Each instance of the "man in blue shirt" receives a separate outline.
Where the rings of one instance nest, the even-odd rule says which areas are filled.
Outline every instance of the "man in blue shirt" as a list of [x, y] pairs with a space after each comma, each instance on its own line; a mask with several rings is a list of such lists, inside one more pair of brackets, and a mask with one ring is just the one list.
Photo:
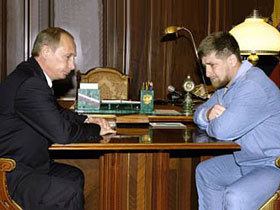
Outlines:
[[238, 44], [232, 35], [226, 32], [219, 32], [207, 36], [201, 43], [198, 50], [198, 54], [202, 62], [206, 69], [206, 75], [211, 81], [216, 90], [209, 100], [198, 107], [194, 115], [194, 122], [210, 136], [225, 141], [233, 140], [240, 145], [241, 149], [233, 154], [215, 157], [199, 164], [196, 170], [196, 182], [199, 199], [199, 210], [220, 210], [224, 209], [231, 210], [255, 210], [261, 207], [278, 189], [280, 182], [280, 169], [275, 166], [275, 160], [280, 154], [280, 92], [276, 85], [266, 76], [264, 72], [247, 61], [242, 61]]

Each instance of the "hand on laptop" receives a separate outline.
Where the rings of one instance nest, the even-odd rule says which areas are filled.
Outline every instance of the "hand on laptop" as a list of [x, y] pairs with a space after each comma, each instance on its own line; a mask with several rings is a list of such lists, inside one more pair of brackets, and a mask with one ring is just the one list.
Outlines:
[[108, 121], [103, 118], [88, 117], [85, 122], [88, 123], [93, 123], [97, 124], [101, 127], [100, 134], [102, 136], [108, 134], [116, 133], [116, 131], [111, 128], [108, 122]]

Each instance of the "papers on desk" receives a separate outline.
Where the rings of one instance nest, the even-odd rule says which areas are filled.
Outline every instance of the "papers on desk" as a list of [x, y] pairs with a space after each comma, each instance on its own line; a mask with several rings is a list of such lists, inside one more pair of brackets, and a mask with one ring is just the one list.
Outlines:
[[176, 122], [158, 122], [154, 123], [149, 123], [149, 124], [152, 128], [153, 129], [186, 129], [186, 125], [182, 124], [184, 123]]

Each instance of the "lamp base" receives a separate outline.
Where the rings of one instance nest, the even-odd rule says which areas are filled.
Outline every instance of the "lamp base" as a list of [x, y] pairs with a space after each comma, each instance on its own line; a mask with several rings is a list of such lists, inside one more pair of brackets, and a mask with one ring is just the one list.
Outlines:
[[256, 65], [258, 62], [259, 58], [257, 54], [253, 53], [248, 56], [247, 60], [255, 66], [256, 66]]

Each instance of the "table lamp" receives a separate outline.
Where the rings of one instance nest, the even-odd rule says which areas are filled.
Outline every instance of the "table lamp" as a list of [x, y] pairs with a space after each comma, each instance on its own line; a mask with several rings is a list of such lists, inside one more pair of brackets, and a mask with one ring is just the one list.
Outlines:
[[186, 39], [186, 36], [182, 34], [179, 34], [179, 31], [185, 31], [190, 35], [193, 46], [193, 48], [195, 52], [196, 58], [199, 60], [197, 52], [197, 49], [192, 32], [187, 28], [183, 27], [175, 26], [169, 26], [165, 29], [164, 34], [164, 35], [161, 39], [162, 42], [168, 41], [172, 41], [177, 39], [181, 37], [185, 37]]
[[[182, 37], [187, 38], [186, 34], [184, 33], [179, 33], [182, 32], [187, 32], [191, 39], [192, 45], [196, 56], [196, 60], [199, 66], [199, 69], [203, 84], [203, 91], [201, 91], [191, 92], [195, 95], [203, 99], [207, 99], [208, 97], [208, 95], [207, 88], [203, 71], [197, 51], [197, 49], [192, 32], [187, 28], [186, 27], [178, 26], [169, 26], [164, 30], [164, 34], [161, 39], [161, 42], [172, 41], [177, 40], [177, 39]], [[186, 85], [186, 80], [183, 85], [184, 88]]]
[[264, 19], [260, 17], [257, 10], [254, 10], [252, 15], [244, 20], [245, 21], [234, 27], [229, 32], [234, 36], [238, 43], [240, 48], [241, 55], [249, 55], [248, 60], [255, 65], [259, 59], [257, 55], [278, 55], [280, 50], [280, 34], [278, 30], [270, 24], [266, 23]]

